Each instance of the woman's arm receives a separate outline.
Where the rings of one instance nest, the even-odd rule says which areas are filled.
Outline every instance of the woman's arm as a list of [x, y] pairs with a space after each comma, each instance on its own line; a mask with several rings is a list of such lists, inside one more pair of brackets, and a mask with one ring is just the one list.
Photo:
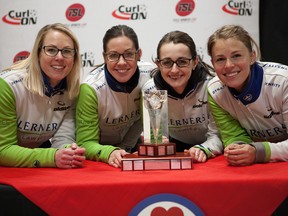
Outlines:
[[98, 102], [96, 93], [93, 88], [86, 84], [82, 84], [80, 88], [80, 93], [76, 105], [76, 143], [80, 146], [86, 149], [86, 155], [87, 159], [91, 160], [107, 162], [111, 152], [118, 148], [110, 145], [101, 145], [99, 142], [99, 135], [100, 131], [99, 131], [98, 108]]

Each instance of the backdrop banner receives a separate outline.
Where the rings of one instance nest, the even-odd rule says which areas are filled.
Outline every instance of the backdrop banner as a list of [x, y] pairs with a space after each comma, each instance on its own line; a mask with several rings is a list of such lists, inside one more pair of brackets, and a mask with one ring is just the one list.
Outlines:
[[175, 30], [185, 31], [193, 38], [196, 44], [198, 53], [207, 63], [210, 63], [210, 57], [208, 57], [206, 45], [208, 37], [217, 29], [225, 24], [238, 24], [243, 26], [253, 37], [259, 45], [259, 0], [156, 0], [120, 0], [116, 1], [112, 0], [83, 0], [79, 1], [55, 0], [43, 1], [45, 0], [14, 0], [12, 1], [0, 0], [0, 15], [1, 19], [0, 26], [0, 69], [2, 70], [16, 61], [27, 57], [31, 51], [37, 33], [44, 25], [58, 22], [62, 23], [71, 28], [78, 38], [80, 43], [80, 51], [82, 58], [85, 73], [91, 70], [93, 66], [103, 63], [102, 49], [102, 39], [106, 31], [114, 25], [121, 24], [125, 24], [133, 28], [137, 33], [140, 45], [143, 51], [142, 60], [152, 62], [152, 58], [155, 57], [156, 50], [158, 43], [162, 36], [168, 32]]

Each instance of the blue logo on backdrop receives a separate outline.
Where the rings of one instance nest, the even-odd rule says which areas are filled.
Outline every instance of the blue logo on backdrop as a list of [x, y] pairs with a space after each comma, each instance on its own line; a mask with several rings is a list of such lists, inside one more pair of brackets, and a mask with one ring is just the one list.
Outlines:
[[129, 216], [144, 216], [148, 215], [153, 216], [167, 215], [188, 216], [204, 216], [204, 214], [199, 207], [198, 207], [191, 201], [181, 196], [173, 194], [167, 194], [159, 194], [151, 196], [143, 200], [134, 207], [129, 214]]

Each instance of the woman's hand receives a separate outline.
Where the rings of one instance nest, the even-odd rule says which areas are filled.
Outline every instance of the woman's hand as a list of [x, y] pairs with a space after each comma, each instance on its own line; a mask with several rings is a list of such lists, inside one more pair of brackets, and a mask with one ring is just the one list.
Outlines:
[[68, 148], [63, 148], [56, 151], [55, 158], [55, 163], [58, 168], [68, 169], [69, 168], [77, 168], [85, 166], [83, 164], [86, 158], [85, 155], [85, 149], [81, 147], [77, 146], [78, 145], [74, 143]]
[[245, 166], [250, 165], [254, 163], [256, 158], [256, 148], [248, 144], [229, 144], [224, 150], [224, 155], [229, 165], [236, 166]]
[[185, 149], [184, 152], [185, 153], [189, 153], [190, 155], [193, 159], [193, 161], [198, 162], [205, 162], [207, 161], [207, 157], [205, 153], [200, 149], [195, 147], [191, 147], [189, 150]]
[[121, 149], [122, 150], [115, 150], [111, 153], [109, 158], [108, 160], [108, 164], [117, 168], [120, 167], [121, 167], [121, 161], [123, 156], [127, 154], [128, 154], [125, 150]]

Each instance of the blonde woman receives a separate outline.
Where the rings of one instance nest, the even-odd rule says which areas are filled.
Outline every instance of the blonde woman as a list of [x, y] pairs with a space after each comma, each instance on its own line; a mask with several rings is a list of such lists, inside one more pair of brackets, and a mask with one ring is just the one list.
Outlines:
[[209, 103], [225, 147], [224, 154], [229, 164], [235, 166], [244, 166], [264, 162], [288, 161], [288, 135], [287, 131], [288, 121], [288, 90], [287, 86], [288, 78], [288, 67], [277, 63], [259, 61], [260, 57], [260, 52], [258, 46], [250, 35], [243, 27], [236, 25], [226, 25], [219, 29], [211, 35], [208, 41], [208, 52], [211, 57], [211, 61], [218, 76], [211, 80], [208, 85], [209, 96]]
[[[85, 159], [85, 150], [77, 146], [75, 143], [74, 103], [79, 91], [80, 83], [80, 73], [81, 65], [78, 41], [72, 32], [62, 24], [57, 23], [50, 25], [46, 25], [39, 31], [30, 56], [26, 59], [4, 70], [0, 75], [0, 105], [1, 109], [0, 114], [0, 166], [23, 167], [52, 167], [67, 168], [82, 167]], [[53, 148], [46, 148], [51, 146], [51, 143]]]

